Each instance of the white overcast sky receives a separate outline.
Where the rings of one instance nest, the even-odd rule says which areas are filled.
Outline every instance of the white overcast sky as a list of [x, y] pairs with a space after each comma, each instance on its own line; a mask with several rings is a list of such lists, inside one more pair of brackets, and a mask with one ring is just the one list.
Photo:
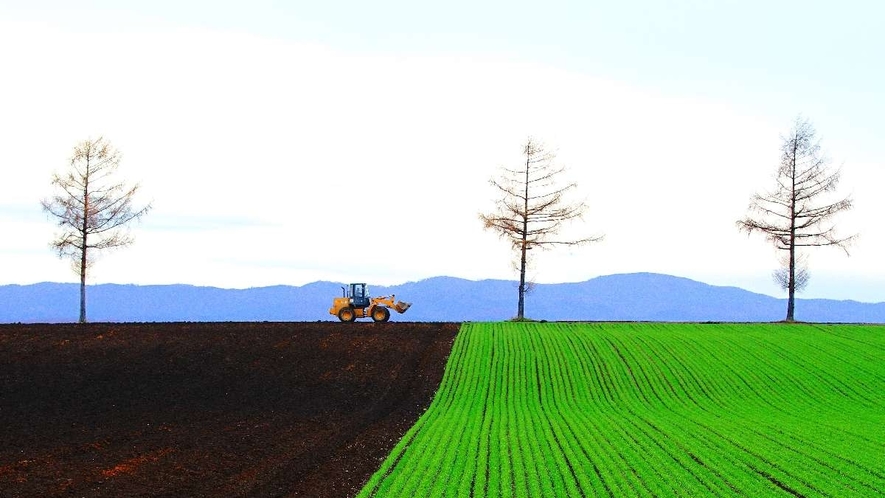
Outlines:
[[539, 253], [530, 274], [538, 282], [580, 281], [615, 273], [649, 271], [781, 295], [770, 276], [779, 259], [762, 237], [748, 237], [735, 229], [753, 193], [773, 187], [780, 139], [799, 113], [813, 121], [826, 152], [843, 171], [840, 193], [854, 196], [855, 208], [838, 219], [842, 233], [861, 233], [849, 256], [829, 247], [810, 253], [811, 283], [803, 296], [885, 302], [885, 229], [879, 219], [885, 214], [885, 28], [885, 4], [875, 1], [503, 1], [249, 1], [0, 1], [0, 284], [77, 280], [75, 273], [47, 247], [55, 229], [38, 204], [51, 193], [50, 176], [66, 167], [75, 142], [103, 135], [122, 151], [121, 177], [143, 184], [142, 202], [152, 201], [155, 209], [133, 229], [135, 245], [100, 256], [89, 283], [189, 284], [239, 288], [329, 280], [395, 284], [441, 275], [473, 279], [516, 279], [509, 245], [483, 229], [477, 213], [491, 209], [495, 193], [487, 182], [503, 166], [515, 166], [522, 142], [530, 135], [552, 147], [591, 208], [582, 224], [571, 226], [569, 234], [605, 234], [603, 243]]

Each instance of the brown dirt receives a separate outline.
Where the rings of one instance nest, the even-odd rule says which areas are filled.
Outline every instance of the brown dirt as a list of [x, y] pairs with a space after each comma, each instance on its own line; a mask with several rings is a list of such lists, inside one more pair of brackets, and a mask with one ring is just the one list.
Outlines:
[[212, 323], [0, 325], [0, 495], [11, 498], [73, 496], [108, 497], [334, 497], [354, 495], [402, 435], [425, 410], [438, 387], [458, 324], [424, 323], [317, 323]]

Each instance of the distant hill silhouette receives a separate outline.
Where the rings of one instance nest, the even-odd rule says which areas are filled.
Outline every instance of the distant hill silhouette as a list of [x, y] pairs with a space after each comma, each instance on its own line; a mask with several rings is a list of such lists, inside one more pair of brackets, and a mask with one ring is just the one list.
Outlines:
[[[785, 315], [785, 300], [751, 292], [735, 287], [714, 286], [680, 277], [648, 273], [634, 273], [603, 276], [579, 283], [537, 284], [526, 299], [526, 316], [544, 320], [641, 321], [778, 321]], [[88, 320], [122, 322], [139, 321], [301, 321], [336, 320], [328, 311], [333, 297], [340, 295], [342, 283], [315, 282], [302, 286], [278, 286], [244, 289], [225, 289], [184, 285], [151, 285], [147, 286], [108, 284], [88, 286]], [[397, 298], [414, 303], [405, 316], [393, 313], [391, 319], [398, 321], [492, 321], [509, 319], [516, 314], [516, 282], [501, 280], [473, 281], [450, 277], [436, 277], [389, 287], [370, 286], [371, 295], [397, 294]], [[0, 285], [0, 322], [76, 322], [79, 296], [77, 284], [42, 283], [30, 285]], [[885, 303], [866, 303], [819, 299], [798, 299], [796, 310], [796, 320], [815, 322], [885, 323]]]

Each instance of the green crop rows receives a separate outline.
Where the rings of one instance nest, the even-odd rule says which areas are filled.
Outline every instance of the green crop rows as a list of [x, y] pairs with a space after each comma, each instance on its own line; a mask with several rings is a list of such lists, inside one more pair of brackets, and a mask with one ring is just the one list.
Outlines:
[[442, 383], [430, 408], [396, 446], [358, 496], [422, 498], [426, 497], [681, 496], [798, 496], [867, 497], [885, 494], [885, 327], [848, 325], [680, 324], [465, 323], [455, 343]]

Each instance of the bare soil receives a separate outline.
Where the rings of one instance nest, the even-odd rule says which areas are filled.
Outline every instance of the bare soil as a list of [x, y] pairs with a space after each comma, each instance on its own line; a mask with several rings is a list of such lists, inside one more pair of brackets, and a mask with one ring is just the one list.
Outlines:
[[0, 496], [5, 498], [78, 496], [99, 497], [342, 497], [355, 495], [397, 441], [428, 406], [438, 386], [459, 325], [447, 323], [316, 323], [197, 323], [0, 325]]

